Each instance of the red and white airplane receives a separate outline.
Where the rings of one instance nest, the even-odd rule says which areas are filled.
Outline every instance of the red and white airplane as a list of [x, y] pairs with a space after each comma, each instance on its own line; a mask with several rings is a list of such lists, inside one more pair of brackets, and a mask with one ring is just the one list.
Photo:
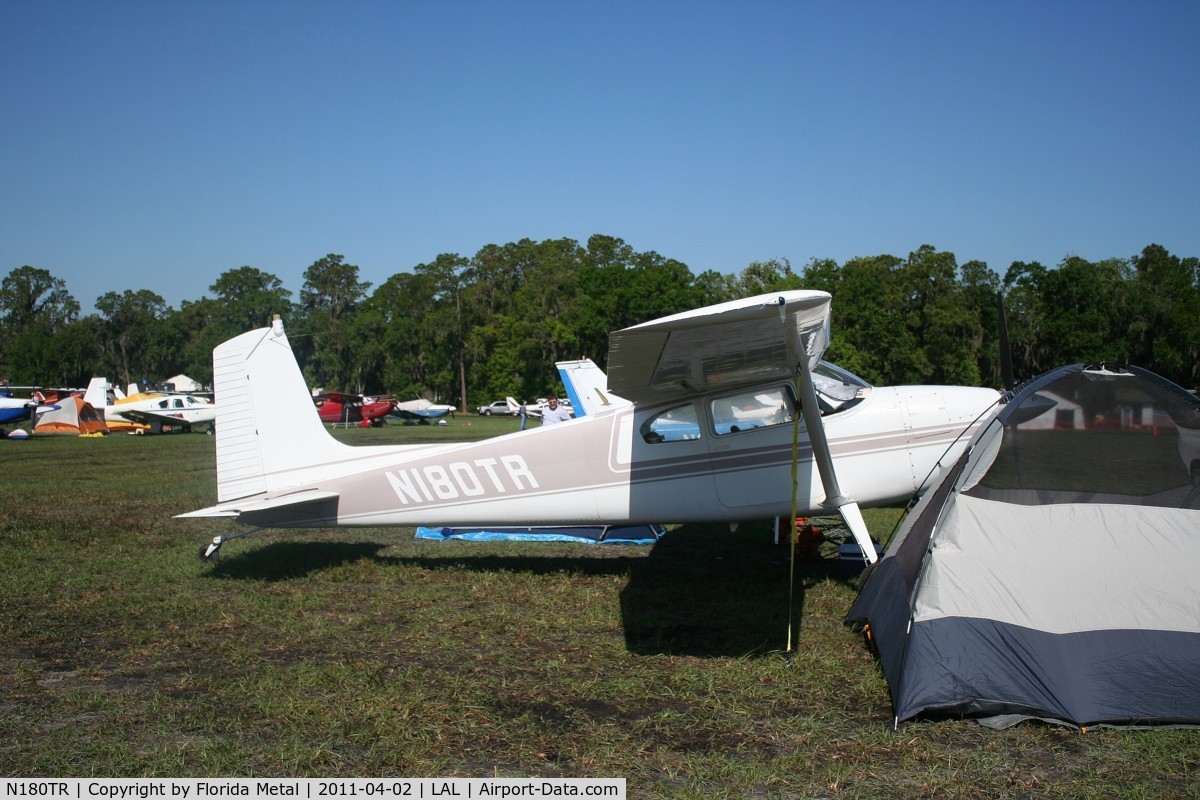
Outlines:
[[[597, 402], [574, 420], [469, 443], [352, 447], [336, 440], [321, 426], [279, 318], [270, 327], [242, 334], [214, 349], [215, 391], [221, 411], [217, 427], [217, 505], [179, 516], [228, 518], [259, 529], [345, 526], [492, 525], [556, 526], [746, 520], [839, 512], [869, 561], [876, 555], [859, 508], [906, 501], [961, 454], [972, 432], [996, 410], [1001, 394], [991, 389], [950, 386], [873, 387], [819, 360], [828, 343], [831, 296], [819, 291], [785, 291], [709, 306], [611, 333], [606, 404]], [[212, 557], [228, 537], [217, 536], [200, 553]]]
[[390, 400], [367, 398], [361, 395], [338, 392], [327, 392], [314, 397], [313, 402], [321, 422], [333, 425], [368, 427], [372, 425], [382, 425], [386, 416], [392, 411], [394, 403]]

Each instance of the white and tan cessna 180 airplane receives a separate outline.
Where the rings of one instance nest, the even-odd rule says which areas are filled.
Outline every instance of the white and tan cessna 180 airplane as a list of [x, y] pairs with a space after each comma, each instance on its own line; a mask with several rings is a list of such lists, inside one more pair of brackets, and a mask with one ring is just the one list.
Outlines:
[[179, 516], [231, 518], [254, 529], [212, 540], [200, 553], [211, 558], [225, 541], [264, 528], [445, 525], [450, 526], [508, 525], [552, 526], [746, 520], [839, 512], [869, 561], [876, 556], [859, 508], [905, 501], [961, 454], [971, 432], [997, 407], [1000, 395], [992, 389], [946, 386], [874, 387], [820, 360], [828, 342], [831, 296], [819, 291], [784, 291], [715, 305], [622, 329], [610, 335], [608, 394], [580, 418], [471, 443], [350, 447], [330, 437], [320, 422], [280, 321], [225, 342], [214, 349], [214, 380], [219, 413], [216, 440], [218, 505]]

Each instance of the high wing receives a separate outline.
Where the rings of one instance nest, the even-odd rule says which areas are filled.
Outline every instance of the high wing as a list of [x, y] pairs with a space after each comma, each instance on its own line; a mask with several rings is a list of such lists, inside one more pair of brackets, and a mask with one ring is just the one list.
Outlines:
[[827, 347], [831, 297], [827, 292], [794, 290], [732, 301], [659, 319], [612, 333], [608, 361], [610, 391], [635, 402], [683, 397], [779, 379], [790, 380], [801, 361], [811, 370]]
[[823, 291], [794, 290], [742, 299], [678, 314], [618, 331], [610, 336], [608, 387], [618, 395], [636, 402], [686, 397], [796, 377], [802, 412], [826, 496], [825, 506], [838, 511], [868, 560], [873, 563], [878, 558], [856, 501], [842, 493], [826, 436], [812, 374], [829, 342], [831, 295]]
[[662, 401], [777, 380], [791, 380], [802, 361], [810, 372], [828, 345], [831, 297], [827, 292], [795, 290], [737, 300], [677, 314], [614, 332], [610, 336], [608, 376], [589, 359], [560, 362], [558, 368], [573, 406], [582, 406], [586, 414], [632, 402]]

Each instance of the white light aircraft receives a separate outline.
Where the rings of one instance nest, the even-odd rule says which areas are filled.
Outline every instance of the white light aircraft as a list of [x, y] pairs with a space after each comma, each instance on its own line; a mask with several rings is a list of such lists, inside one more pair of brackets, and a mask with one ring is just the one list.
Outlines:
[[130, 384], [128, 396], [116, 391], [118, 398], [115, 403], [110, 404], [108, 398], [108, 381], [102, 377], [93, 377], [83, 398], [103, 415], [110, 429], [160, 433], [164, 427], [178, 427], [189, 431], [196, 427], [207, 427], [211, 433], [218, 411], [216, 405], [203, 398], [188, 394], [149, 392], [140, 392], [135, 384]]
[[417, 398], [409, 401], [398, 401], [393, 403], [393, 410], [388, 414], [409, 421], [428, 421], [442, 418], [456, 411], [456, 406], [444, 404], [436, 404], [424, 398]]
[[537, 402], [523, 404], [519, 402], [512, 396], [507, 396], [505, 399], [509, 412], [519, 417], [522, 405], [524, 405], [526, 416], [536, 418], [541, 416], [543, 405]]
[[226, 518], [256, 527], [202, 547], [201, 556], [215, 556], [223, 541], [261, 529], [346, 526], [511, 525], [555, 526], [746, 520], [839, 512], [868, 560], [876, 556], [859, 507], [902, 503], [962, 453], [970, 434], [997, 406], [1001, 395], [992, 389], [946, 386], [872, 387], [819, 360], [828, 342], [831, 297], [823, 291], [785, 291], [710, 306], [620, 330], [610, 335], [607, 405], [581, 402], [587, 413], [560, 425], [528, 429], [473, 443], [354, 447], [333, 439], [320, 424], [281, 322], [228, 340], [214, 350], [215, 390], [221, 408], [216, 439], [218, 505], [178, 516]]

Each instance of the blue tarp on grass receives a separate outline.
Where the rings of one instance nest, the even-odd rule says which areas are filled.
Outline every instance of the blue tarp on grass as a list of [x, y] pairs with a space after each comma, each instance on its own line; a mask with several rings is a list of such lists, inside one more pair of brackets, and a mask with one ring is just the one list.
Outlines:
[[517, 526], [511, 527], [417, 527], [416, 538], [434, 540], [456, 539], [470, 541], [545, 541], [596, 544], [654, 544], [665, 532], [661, 525], [643, 525], [623, 526], [595, 525], [591, 526], [559, 527]]

